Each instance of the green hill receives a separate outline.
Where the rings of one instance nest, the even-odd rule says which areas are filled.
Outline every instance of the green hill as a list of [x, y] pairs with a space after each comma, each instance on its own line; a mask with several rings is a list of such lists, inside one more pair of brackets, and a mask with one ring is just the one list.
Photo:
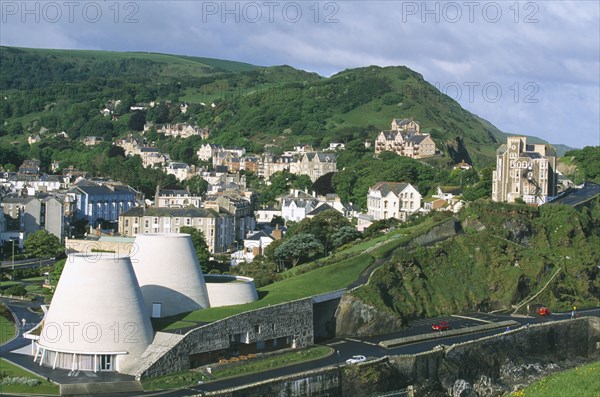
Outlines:
[[[584, 307], [597, 306], [600, 299], [599, 254], [595, 248], [600, 244], [600, 206], [597, 199], [592, 206], [580, 212], [564, 205], [546, 205], [535, 208], [520, 205], [474, 202], [459, 215], [466, 234], [430, 247], [421, 247], [411, 251], [398, 250], [388, 264], [372, 275], [370, 283], [354, 293], [358, 298], [384, 311], [405, 319], [478, 310], [487, 311], [503, 309], [512, 311], [519, 303], [529, 303], [533, 307], [545, 305], [554, 310], [568, 310], [573, 306]], [[538, 291], [543, 291], [530, 302], [528, 302]], [[527, 307], [522, 305], [520, 310], [523, 314]]]
[[[21, 136], [20, 140], [44, 127], [53, 132], [66, 131], [70, 136], [103, 135], [107, 140], [128, 133], [129, 106], [136, 103], [158, 101], [187, 102], [195, 105], [185, 114], [170, 112], [165, 122], [190, 122], [211, 128], [211, 139], [218, 143], [244, 145], [259, 150], [265, 143], [276, 144], [285, 149], [297, 143], [307, 143], [320, 147], [335, 141], [374, 140], [379, 130], [389, 129], [392, 118], [413, 118], [420, 123], [423, 131], [431, 134], [438, 147], [454, 161], [464, 159], [480, 165], [489, 164], [494, 160], [494, 151], [506, 135], [488, 122], [465, 110], [454, 99], [442, 94], [419, 74], [404, 66], [390, 67], [372, 66], [347, 70], [326, 78], [287, 66], [261, 67], [238, 62], [196, 57], [152, 53], [33, 49], [0, 47], [0, 87], [5, 97], [0, 106], [0, 117], [7, 122], [0, 128], [0, 135]], [[124, 121], [109, 121], [99, 113], [109, 101], [119, 99], [123, 103], [118, 110]]]

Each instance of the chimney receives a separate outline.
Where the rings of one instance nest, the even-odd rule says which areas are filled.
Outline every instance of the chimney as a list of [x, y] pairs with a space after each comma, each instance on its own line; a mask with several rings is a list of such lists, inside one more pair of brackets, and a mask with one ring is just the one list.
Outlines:
[[280, 240], [282, 237], [282, 231], [283, 230], [279, 229], [279, 225], [277, 224], [275, 229], [273, 230], [271, 234], [274, 239], [276, 240]]

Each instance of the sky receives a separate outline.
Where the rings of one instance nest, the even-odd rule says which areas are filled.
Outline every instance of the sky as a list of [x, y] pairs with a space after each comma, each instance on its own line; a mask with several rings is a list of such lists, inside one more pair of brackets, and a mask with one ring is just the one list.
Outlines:
[[[0, 44], [19, 47], [161, 52], [241, 61], [261, 66], [286, 65], [328, 76], [349, 68], [376, 65], [382, 66], [405, 65], [419, 73], [442, 92], [456, 100], [466, 109], [488, 120], [505, 132], [537, 136], [555, 144], [561, 143], [574, 147], [600, 145], [600, 1], [590, 1], [269, 1], [130, 1], [98, 0], [16, 1], [0, 0]], [[408, 113], [397, 117], [411, 117]]]

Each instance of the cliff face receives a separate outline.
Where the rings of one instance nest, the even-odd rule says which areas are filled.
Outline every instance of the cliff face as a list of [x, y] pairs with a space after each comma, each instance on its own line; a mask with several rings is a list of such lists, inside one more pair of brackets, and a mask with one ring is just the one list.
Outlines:
[[362, 336], [379, 334], [387, 332], [391, 332], [401, 329], [402, 324], [401, 320], [391, 314], [383, 311], [379, 311], [375, 308], [363, 302], [352, 295], [347, 294], [342, 297], [335, 315], [336, 323], [336, 336]]
[[431, 388], [446, 390], [453, 396], [466, 396], [473, 392], [480, 397], [495, 396], [518, 389], [550, 373], [573, 367], [584, 362], [596, 361], [600, 359], [600, 320], [595, 318], [566, 321], [550, 325], [532, 326], [527, 329], [488, 339], [478, 343], [471, 343], [455, 346], [447, 350], [437, 374], [437, 385]]

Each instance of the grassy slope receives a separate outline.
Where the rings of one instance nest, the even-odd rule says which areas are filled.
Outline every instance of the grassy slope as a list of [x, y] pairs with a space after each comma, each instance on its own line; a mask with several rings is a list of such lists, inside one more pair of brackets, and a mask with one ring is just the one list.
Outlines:
[[[259, 67], [247, 63], [232, 61], [208, 58], [166, 54], [146, 52], [119, 52], [113, 51], [79, 50], [43, 49], [24, 48], [12, 47], [20, 50], [37, 55], [58, 57], [64, 60], [69, 60], [75, 62], [80, 62], [84, 60], [92, 61], [97, 60], [132, 59], [140, 59], [173, 65], [177, 65], [179, 71], [184, 72], [190, 72], [195, 69], [200, 70], [211, 70], [216, 68], [221, 70], [234, 72], [255, 70]], [[206, 74], [206, 72], [199, 74], [202, 75]]]
[[428, 219], [421, 223], [413, 226], [406, 226], [388, 234], [351, 245], [330, 257], [312, 262], [284, 272], [282, 276], [287, 278], [259, 289], [260, 300], [249, 304], [206, 309], [200, 310], [184, 315], [153, 322], [155, 329], [175, 329], [190, 326], [197, 322], [212, 322], [247, 311], [302, 298], [338, 290], [346, 287], [358, 279], [362, 272], [377, 259], [383, 259], [413, 238], [426, 232], [439, 223]]
[[[461, 108], [459, 104], [423, 80], [422, 76], [405, 67], [370, 67], [347, 70], [327, 79], [286, 66], [262, 68], [242, 63], [204, 58], [151, 53], [65, 50], [25, 49], [2, 47], [5, 51], [20, 51], [40, 56], [50, 62], [54, 60], [86, 70], [93, 70], [96, 62], [102, 72], [109, 71], [107, 61], [142, 60], [150, 64], [128, 64], [131, 73], [124, 72], [123, 78], [135, 80], [144, 77], [132, 72], [142, 68], [154, 79], [161, 78], [180, 79], [205, 77], [223, 71], [234, 72], [206, 82], [202, 87], [188, 88], [180, 99], [205, 102], [220, 98], [226, 101], [225, 107], [215, 113], [212, 127], [215, 133], [227, 132], [240, 133], [252, 136], [261, 132], [271, 135], [281, 135], [288, 127], [292, 127], [292, 140], [320, 142], [323, 137], [332, 140], [339, 139], [339, 132], [347, 128], [364, 129], [370, 125], [380, 129], [388, 129], [391, 119], [397, 117], [412, 117], [419, 121], [424, 131], [430, 132], [440, 148], [445, 150], [445, 141], [461, 136], [464, 140], [472, 158], [478, 163], [490, 163], [497, 144], [495, 134], [498, 130]], [[21, 122], [30, 120], [21, 117]]]
[[5, 317], [1, 315], [0, 316], [0, 344], [4, 343], [13, 338], [15, 334], [15, 327], [14, 323]]
[[600, 362], [595, 362], [590, 364], [580, 366], [570, 370], [564, 371], [550, 375], [538, 381], [523, 389], [517, 391], [510, 394], [511, 397], [600, 397]]

